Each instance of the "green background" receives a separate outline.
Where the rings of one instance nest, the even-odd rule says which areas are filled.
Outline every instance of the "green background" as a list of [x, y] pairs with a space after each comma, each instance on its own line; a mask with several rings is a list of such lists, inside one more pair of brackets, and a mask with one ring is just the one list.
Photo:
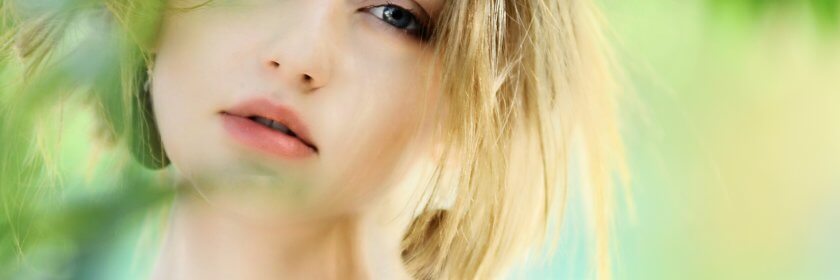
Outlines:
[[[835, 0], [792, 1], [773, 0], [599, 0], [610, 28], [607, 32], [622, 70], [621, 124], [630, 170], [630, 193], [619, 192], [613, 237], [613, 277], [617, 279], [840, 279], [840, 240], [840, 86], [840, 7]], [[127, 155], [111, 155], [91, 141], [93, 117], [88, 112], [65, 112], [59, 121], [38, 129], [50, 130], [58, 141], [15, 138], [15, 131], [26, 131], [29, 119], [2, 127], [0, 153], [25, 164], [3, 171], [0, 229], [0, 279], [41, 278], [118, 279], [143, 276], [154, 254], [156, 219], [163, 216], [171, 194], [160, 189], [136, 187], [155, 183], [155, 175], [130, 166], [116, 176]], [[546, 279], [588, 279], [594, 275], [586, 248], [592, 241], [584, 229], [588, 223], [573, 179], [567, 224], [556, 256], [548, 261], [535, 259], [519, 266], [511, 278]], [[10, 174], [60, 175], [58, 181], [31, 188], [18, 188]], [[0, 78], [0, 96], [6, 113], [30, 107], [11, 103], [15, 99], [6, 86], [15, 67], [5, 67]], [[55, 157], [36, 159], [14, 157], [36, 148], [60, 151]], [[77, 72], [98, 65], [88, 60], [76, 62]], [[18, 258], [19, 251], [29, 251], [28, 258]], [[43, 163], [47, 168], [28, 168]]]

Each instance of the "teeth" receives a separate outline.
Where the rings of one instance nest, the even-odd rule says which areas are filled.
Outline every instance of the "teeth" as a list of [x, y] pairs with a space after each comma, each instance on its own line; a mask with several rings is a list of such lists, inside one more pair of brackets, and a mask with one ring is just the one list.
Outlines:
[[282, 124], [278, 122], [276, 122], [272, 120], [257, 116], [253, 116], [255, 117], [251, 117], [251, 119], [258, 123], [259, 123], [272, 129], [276, 131], [278, 131], [291, 136], [296, 136], [296, 134], [292, 132], [289, 128]]

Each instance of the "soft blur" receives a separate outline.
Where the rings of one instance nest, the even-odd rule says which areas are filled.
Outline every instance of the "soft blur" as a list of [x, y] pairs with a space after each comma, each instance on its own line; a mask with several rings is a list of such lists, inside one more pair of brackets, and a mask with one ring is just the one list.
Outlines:
[[[615, 220], [613, 275], [615, 279], [840, 279], [840, 241], [836, 237], [840, 227], [840, 90], [840, 34], [838, 0], [600, 0], [611, 25], [610, 36], [616, 44], [616, 54], [625, 72], [626, 94], [622, 97], [623, 127], [631, 174], [630, 194], [619, 198]], [[138, 200], [138, 196], [103, 191], [94, 185], [112, 185], [108, 165], [115, 161], [89, 142], [91, 118], [67, 116], [61, 146], [62, 183], [71, 209], [52, 210], [53, 219], [30, 218], [4, 208], [18, 220], [12, 224], [0, 223], [2, 273], [9, 269], [5, 262], [17, 261], [8, 228], [31, 224], [49, 225], [50, 232], [31, 232], [23, 243], [31, 252], [24, 267], [67, 272], [61, 275], [80, 278], [122, 279], [129, 275], [139, 278], [154, 252], [153, 219], [131, 211], [144, 203], [126, 204], [121, 202]], [[587, 278], [592, 275], [584, 248], [589, 242], [583, 228], [587, 221], [572, 186], [567, 223], [556, 257], [548, 264], [532, 263], [519, 269], [528, 279]], [[45, 278], [44, 274], [25, 272], [12, 278]], [[92, 169], [91, 161], [98, 158], [106, 163]], [[97, 270], [64, 270], [76, 266]], [[118, 245], [106, 249], [104, 240]], [[74, 258], [68, 265], [59, 263]]]
[[[632, 179], [630, 204], [619, 201], [613, 277], [617, 279], [840, 279], [840, 239], [840, 66], [839, 1], [699, 0], [601, 0], [616, 43], [616, 52], [629, 83], [624, 101], [623, 127]], [[580, 255], [581, 238], [566, 238], [553, 265], [531, 269], [533, 278], [589, 275], [585, 264], [564, 259]], [[572, 217], [571, 233], [580, 218]]]

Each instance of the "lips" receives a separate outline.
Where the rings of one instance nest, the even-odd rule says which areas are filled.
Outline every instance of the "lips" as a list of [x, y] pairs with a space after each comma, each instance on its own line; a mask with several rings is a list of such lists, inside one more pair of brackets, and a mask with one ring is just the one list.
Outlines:
[[275, 103], [267, 99], [260, 98], [244, 101], [220, 113], [225, 130], [239, 143], [273, 155], [288, 158], [302, 158], [312, 156], [318, 153], [318, 149], [311, 139], [308, 129], [291, 108]]

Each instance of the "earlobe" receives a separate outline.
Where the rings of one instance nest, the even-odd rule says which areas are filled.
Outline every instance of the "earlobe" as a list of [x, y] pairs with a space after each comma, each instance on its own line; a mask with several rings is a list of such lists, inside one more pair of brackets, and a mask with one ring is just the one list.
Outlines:
[[448, 107], [442, 106], [443, 113], [439, 115], [430, 122], [432, 131], [427, 140], [424, 151], [418, 165], [423, 178], [430, 183], [432, 188], [428, 194], [423, 196], [426, 209], [439, 210], [444, 210], [451, 209], [454, 205], [457, 193], [457, 179], [451, 170], [456, 166], [450, 154], [453, 148], [452, 140], [446, 137], [447, 133], [445, 133], [446, 125], [441, 122], [447, 119], [446, 113]]
[[431, 149], [426, 156], [421, 158], [418, 162], [415, 172], [419, 182], [426, 182], [423, 186], [422, 208], [428, 210], [446, 210], [451, 209], [454, 205], [457, 193], [456, 187], [457, 183], [453, 176], [453, 172], [449, 172], [452, 168], [451, 160], [446, 156], [446, 144], [439, 141], [435, 141], [431, 145]]

